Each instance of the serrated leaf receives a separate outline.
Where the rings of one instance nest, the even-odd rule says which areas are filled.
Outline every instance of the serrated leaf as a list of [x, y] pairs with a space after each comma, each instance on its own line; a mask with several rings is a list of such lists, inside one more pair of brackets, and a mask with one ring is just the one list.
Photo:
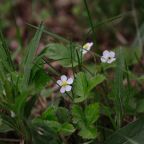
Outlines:
[[81, 126], [79, 127], [84, 127], [86, 122], [85, 117], [85, 116], [81, 107], [77, 105], [74, 105], [72, 108], [73, 122], [74, 123], [78, 124], [79, 125]]
[[63, 107], [58, 107], [57, 112], [56, 110], [56, 115], [58, 119], [59, 122], [62, 123], [69, 122], [70, 120], [70, 115], [69, 110]]
[[42, 115], [42, 119], [46, 120], [53, 121], [57, 120], [56, 113], [56, 108], [51, 106], [52, 107], [48, 107], [46, 111], [44, 111]]
[[81, 102], [88, 98], [89, 95], [92, 89], [102, 82], [104, 81], [105, 77], [102, 75], [98, 75], [94, 77], [88, 79], [85, 73], [83, 72], [79, 72], [76, 76], [74, 83], [73, 87], [74, 86], [73, 90], [74, 88], [74, 96], [75, 96], [74, 100], [76, 103]]
[[90, 91], [99, 84], [103, 82], [105, 79], [106, 78], [102, 75], [96, 75], [96, 76], [88, 81], [88, 91]]
[[[74, 105], [72, 109], [73, 119], [73, 121], [76, 125], [77, 123], [78, 128], [80, 129], [79, 134], [82, 138], [87, 139], [92, 139], [96, 138], [98, 133], [97, 134], [97, 130], [93, 124], [95, 123], [99, 116], [98, 111], [98, 104], [95, 103], [95, 104], [88, 105], [85, 109], [84, 112], [81, 107], [77, 105]], [[93, 113], [92, 111], [93, 109]]]
[[87, 125], [91, 125], [96, 122], [99, 117], [99, 104], [98, 103], [94, 103], [89, 105], [85, 108], [85, 116], [87, 121]]
[[65, 134], [63, 135], [68, 135], [72, 134], [75, 130], [74, 126], [71, 124], [69, 123], [65, 123], [61, 125], [60, 133]]
[[79, 134], [83, 139], [95, 139], [96, 138], [98, 134], [96, 128], [92, 128], [94, 127], [90, 128], [85, 128], [80, 131]]
[[79, 73], [78, 73], [74, 82], [74, 93], [76, 97], [75, 98], [75, 102], [80, 102], [86, 99], [87, 98], [88, 90], [88, 83], [87, 78], [85, 74], [86, 73], [81, 72]]

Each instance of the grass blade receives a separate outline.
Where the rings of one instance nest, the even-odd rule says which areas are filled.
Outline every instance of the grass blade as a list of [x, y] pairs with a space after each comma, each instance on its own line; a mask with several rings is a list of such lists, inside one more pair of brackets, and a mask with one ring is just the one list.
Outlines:
[[[60, 36], [56, 34], [43, 29], [43, 33], [47, 34], [59, 40], [69, 43], [70, 41], [61, 36]], [[26, 24], [29, 26], [38, 30], [40, 28], [31, 24]]]
[[31, 70], [33, 65], [33, 61], [36, 49], [37, 49], [42, 33], [43, 29], [44, 28], [42, 24], [41, 24], [38, 29], [34, 37], [30, 43], [28, 47], [24, 63], [24, 72], [23, 85], [26, 89], [29, 83]]
[[117, 63], [115, 72], [115, 76], [113, 90], [113, 95], [115, 98], [115, 103], [116, 115], [116, 119], [117, 127], [119, 128], [121, 127], [121, 123], [123, 114], [123, 98], [124, 94], [123, 79], [123, 69], [124, 61], [122, 51], [120, 48], [118, 51], [117, 59]]
[[3, 35], [1, 31], [0, 32], [0, 60], [1, 60], [4, 67], [8, 72], [10, 72], [14, 70], [14, 66], [11, 58], [10, 52], [7, 45]]

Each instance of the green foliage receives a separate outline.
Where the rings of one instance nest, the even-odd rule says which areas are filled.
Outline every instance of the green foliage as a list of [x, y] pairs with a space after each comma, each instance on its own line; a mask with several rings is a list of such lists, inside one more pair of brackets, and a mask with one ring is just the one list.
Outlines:
[[[24, 73], [18, 72], [14, 69], [13, 63], [11, 59], [9, 50], [7, 46], [4, 38], [1, 32], [1, 39], [0, 37], [1, 51], [1, 60], [0, 67], [1, 65], [0, 76], [1, 91], [0, 96], [0, 110], [2, 110], [1, 114], [2, 124], [0, 125], [1, 131], [2, 129], [4, 134], [5, 133], [11, 131], [15, 131], [16, 133], [19, 137], [23, 137], [25, 142], [27, 143], [31, 142], [32, 136], [33, 138], [33, 133], [31, 133], [30, 129], [33, 128], [33, 124], [31, 124], [32, 119], [31, 118], [31, 112], [37, 99], [37, 95], [35, 93], [36, 89], [43, 86], [44, 88], [45, 84], [50, 80], [46, 79], [46, 75], [42, 75], [45, 77], [38, 78], [36, 82], [36, 77], [33, 81], [32, 78], [33, 77], [37, 75], [31, 75], [32, 70], [35, 64], [33, 63], [34, 59], [34, 54], [38, 45], [39, 40], [41, 36], [42, 31], [41, 30], [43, 26], [41, 24], [40, 28], [35, 35], [30, 45], [26, 55], [24, 66]], [[38, 82], [42, 83], [38, 85], [35, 85], [35, 90], [32, 85], [33, 85]], [[42, 74], [41, 69], [38, 69], [37, 72], [41, 72], [38, 74]], [[35, 125], [36, 128], [39, 125]]]
[[96, 87], [98, 84], [102, 83], [105, 79], [106, 78], [102, 75], [97, 75], [94, 77], [90, 79], [89, 80], [84, 72], [81, 72], [77, 74], [74, 84], [74, 90], [75, 98], [75, 102], [81, 102], [88, 98], [89, 95], [92, 89]]
[[9, 50], [4, 37], [1, 31], [0, 32], [0, 62], [3, 68], [0, 69], [5, 69], [6, 72], [10, 72], [14, 70], [14, 69], [11, 57]]
[[68, 113], [68, 110], [67, 109], [62, 107], [57, 107], [59, 108], [54, 107], [50, 106], [52, 107], [48, 107], [48, 108], [42, 115], [41, 119], [43, 119], [45, 123], [46, 124], [52, 129], [56, 132], [64, 135], [71, 135], [75, 130], [75, 129], [72, 124], [69, 123], [69, 117], [70, 117]]
[[131, 123], [115, 132], [115, 133], [106, 140], [105, 144], [115, 144], [116, 141], [117, 143], [118, 144], [125, 144], [123, 143], [132, 144], [138, 144], [136, 143], [142, 144], [144, 140], [143, 136], [144, 132], [143, 125], [143, 121], [144, 119], [142, 118], [140, 118], [140, 119], [136, 121]]
[[94, 126], [94, 123], [98, 120], [99, 116], [99, 105], [98, 103], [95, 103], [91, 104], [87, 106], [86, 107], [84, 111], [80, 106], [76, 105], [74, 105], [72, 109], [73, 119], [73, 123], [77, 124], [78, 128], [80, 129], [79, 134], [82, 138], [87, 139], [93, 139], [97, 137], [98, 135], [97, 130]]
[[47, 144], [48, 142], [52, 144], [60, 144], [59, 140], [56, 134], [49, 126], [50, 125], [46, 125], [48, 124], [40, 120], [35, 120], [34, 122], [33, 120], [32, 129], [32, 137], [33, 135], [32, 143], [37, 144], [41, 143], [43, 144]]
[[80, 55], [80, 46], [75, 44], [76, 45], [69, 45], [65, 46], [61, 44], [51, 43], [52, 44], [48, 44], [46, 47], [46, 50], [45, 55], [49, 58], [56, 61], [59, 61], [62, 66], [67, 67], [72, 67], [72, 60], [73, 62], [73, 66], [74, 66], [78, 65], [77, 50], [79, 53], [79, 57]]
[[43, 25], [40, 25], [40, 26], [37, 32], [32, 40], [29, 45], [27, 51], [24, 63], [24, 74], [23, 83], [24, 89], [26, 89], [29, 83], [31, 71], [32, 69], [34, 57], [35, 52], [38, 46], [42, 33], [43, 29]]

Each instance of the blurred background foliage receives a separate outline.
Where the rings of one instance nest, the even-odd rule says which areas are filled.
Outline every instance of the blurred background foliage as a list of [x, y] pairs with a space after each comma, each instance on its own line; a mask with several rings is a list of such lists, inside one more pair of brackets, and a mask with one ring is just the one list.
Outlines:
[[[31, 0], [33, 1], [25, 0], [0, 0], [0, 17], [1, 19], [0, 24], [4, 31], [6, 35], [12, 39], [16, 36], [16, 30], [15, 25], [19, 26], [24, 39], [29, 36], [29, 31], [28, 27], [25, 23], [29, 23], [37, 25], [42, 21], [44, 21], [47, 28], [51, 31], [73, 40], [80, 42], [83, 42], [84, 40], [89, 38], [87, 35], [88, 30], [89, 22], [87, 14], [83, 0]], [[96, 38], [99, 46], [104, 46], [111, 47], [120, 44], [128, 44], [132, 42], [136, 32], [136, 27], [135, 20], [134, 11], [136, 11], [136, 17], [139, 27], [143, 23], [144, 15], [144, 0], [127, 0], [123, 1], [119, 0], [88, 0], [87, 2], [96, 32]]]

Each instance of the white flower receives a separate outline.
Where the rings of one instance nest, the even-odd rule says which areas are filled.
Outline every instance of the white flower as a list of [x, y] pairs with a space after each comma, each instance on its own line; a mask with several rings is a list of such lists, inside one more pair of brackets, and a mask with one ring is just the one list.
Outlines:
[[60, 87], [61, 86], [60, 92], [63, 93], [65, 93], [66, 90], [66, 92], [71, 91], [72, 87], [71, 85], [73, 82], [73, 78], [69, 78], [69, 79], [64, 75], [62, 75], [60, 80], [57, 81], [57, 83]]
[[104, 54], [101, 56], [101, 62], [105, 63], [109, 63], [109, 64], [115, 61], [116, 60], [115, 56], [115, 52], [106, 50], [102, 53]]
[[93, 42], [89, 42], [83, 45], [82, 53], [85, 54], [89, 51], [90, 51], [91, 47], [93, 46]]
[[11, 114], [12, 119], [13, 118], [17, 115], [12, 111], [10, 112]]

